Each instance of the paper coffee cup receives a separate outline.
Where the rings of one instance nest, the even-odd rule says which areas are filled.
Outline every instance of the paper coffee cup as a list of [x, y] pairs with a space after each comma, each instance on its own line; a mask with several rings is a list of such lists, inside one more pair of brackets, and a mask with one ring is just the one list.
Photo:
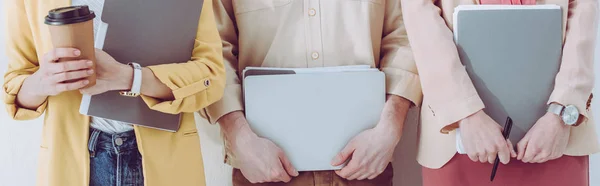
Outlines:
[[[44, 21], [49, 27], [52, 42], [54, 48], [75, 48], [81, 50], [81, 55], [76, 58], [63, 58], [59, 59], [59, 62], [65, 61], [82, 60], [82, 59], [91, 60], [94, 64], [91, 69], [92, 69], [96, 72], [94, 41], [93, 20], [95, 16], [94, 12], [89, 10], [88, 6], [71, 6], [50, 10]], [[89, 83], [86, 87], [95, 85], [96, 81], [96, 73], [88, 77]]]

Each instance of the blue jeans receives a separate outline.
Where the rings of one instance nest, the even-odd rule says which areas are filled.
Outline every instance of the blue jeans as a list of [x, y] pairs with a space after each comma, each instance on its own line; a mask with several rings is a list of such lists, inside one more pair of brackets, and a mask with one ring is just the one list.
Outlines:
[[108, 134], [92, 128], [90, 128], [90, 136], [88, 146], [90, 154], [90, 186], [143, 186], [144, 182], [142, 168], [142, 158], [137, 147], [137, 143], [134, 131], [132, 131], [116, 134]]

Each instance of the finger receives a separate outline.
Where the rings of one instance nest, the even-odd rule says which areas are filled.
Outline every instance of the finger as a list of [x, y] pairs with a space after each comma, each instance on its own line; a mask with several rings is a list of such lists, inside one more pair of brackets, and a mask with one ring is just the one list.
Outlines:
[[517, 158], [518, 160], [522, 160], [525, 155], [528, 143], [528, 139], [527, 136], [524, 138], [517, 144], [518, 152]]
[[367, 176], [365, 171], [363, 169], [359, 169], [359, 170], [347, 178], [349, 180], [354, 180], [359, 178], [360, 177]]
[[470, 153], [469, 152], [468, 156], [471, 160], [471, 161], [475, 162], [479, 162], [479, 159], [477, 155], [478, 154]]
[[356, 162], [358, 160], [352, 160], [348, 163], [349, 164], [340, 170], [336, 171], [336, 175], [337, 173], [340, 177], [348, 179], [349, 178], [353, 175], [359, 171], [359, 167]]
[[382, 173], [384, 172], [382, 171], [379, 172], [368, 177], [369, 180], [372, 180], [376, 178]]
[[373, 174], [363, 174], [359, 176], [357, 176], [357, 180], [364, 180], [371, 176]]
[[81, 51], [77, 49], [73, 48], [55, 48], [53, 49], [44, 55], [43, 60], [43, 62], [56, 62], [61, 58], [79, 57], [81, 55]]
[[294, 168], [292, 164], [286, 156], [282, 153], [283, 155], [279, 157], [280, 160], [284, 168], [289, 175], [294, 176], [294, 177], [299, 175], [298, 171]]
[[283, 167], [283, 166], [280, 162], [277, 168], [278, 169], [273, 170], [271, 174], [272, 174], [272, 178], [276, 179], [274, 180], [270, 180], [271, 182], [275, 182], [279, 181], [287, 183], [287, 182], [291, 181], [291, 177], [288, 174]]
[[367, 179], [372, 180], [376, 178], [378, 176], [384, 172], [387, 167], [387, 165], [385, 166], [383, 166], [377, 169], [368, 176]]
[[533, 158], [539, 153], [539, 150], [532, 145], [527, 145], [529, 146], [525, 149], [525, 153], [523, 157], [522, 161], [526, 163], [532, 162]]
[[87, 69], [91, 68], [93, 66], [93, 62], [88, 60], [79, 60], [77, 61], [70, 61], [57, 63], [49, 64], [49, 72], [54, 74], [59, 73], [73, 71]]
[[[504, 164], [508, 164], [510, 160], [511, 155], [511, 151], [508, 144], [507, 143], [508, 141], [503, 139], [498, 145], [497, 143], [498, 152], [497, 156], [502, 163]], [[492, 163], [493, 165], [493, 162]]]
[[77, 90], [82, 88], [89, 84], [89, 81], [87, 80], [79, 80], [79, 81], [68, 83], [60, 83], [56, 85], [56, 91], [59, 93], [67, 91]]
[[333, 161], [332, 159], [331, 165], [336, 166], [340, 166], [350, 158], [354, 151], [355, 149], [354, 144], [352, 141], [345, 146], [340, 153], [338, 153], [334, 159]]
[[477, 156], [478, 154], [478, 158], [480, 163], [484, 163], [488, 162], [488, 157], [486, 153], [478, 153]]
[[564, 155], [561, 153], [556, 154], [551, 156], [550, 157], [547, 161], [554, 160], [562, 157]]
[[532, 159], [531, 162], [536, 163], [543, 163], [547, 161], [549, 157], [549, 154], [547, 153], [539, 152], [541, 153], [537, 153]]
[[514, 147], [509, 139], [507, 139], [507, 144], [510, 151], [511, 158], [516, 158], [517, 156], [517, 154], [515, 150], [514, 151]]
[[497, 156], [497, 153], [488, 153], [487, 156], [487, 163], [492, 164], [494, 164], [495, 160]]
[[94, 72], [94, 71], [90, 69], [91, 70], [81, 70], [77, 71], [65, 72], [53, 75], [51, 78], [52, 78], [53, 82], [60, 83], [65, 81], [81, 79], [89, 76], [93, 74]]

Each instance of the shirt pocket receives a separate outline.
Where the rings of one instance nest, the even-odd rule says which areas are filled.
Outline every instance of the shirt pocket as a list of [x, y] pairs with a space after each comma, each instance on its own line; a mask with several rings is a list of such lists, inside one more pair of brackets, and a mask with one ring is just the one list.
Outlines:
[[293, 0], [234, 0], [234, 11], [236, 15], [242, 14], [245, 13], [257, 11], [261, 10], [272, 9], [290, 4]]

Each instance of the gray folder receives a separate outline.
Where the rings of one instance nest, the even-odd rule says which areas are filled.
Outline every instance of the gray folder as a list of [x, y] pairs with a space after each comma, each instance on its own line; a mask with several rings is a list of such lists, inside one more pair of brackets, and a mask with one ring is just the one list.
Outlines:
[[[203, 4], [203, 0], [172, 0], [168, 1], [160, 0], [106, 0], [101, 18], [103, 23], [96, 39], [101, 46], [96, 48], [101, 48], [120, 62], [124, 63], [135, 62], [145, 66], [158, 65], [168, 63], [188, 62], [191, 58], [198, 27], [199, 19]], [[149, 109], [141, 98], [133, 98], [120, 96], [117, 90], [94, 96], [84, 96], [80, 109], [82, 114], [120, 121], [168, 131], [177, 131], [179, 127], [180, 116], [160, 112]]]
[[454, 33], [461, 60], [486, 107], [484, 111], [500, 125], [504, 125], [507, 116], [511, 116], [513, 123], [510, 138], [513, 143], [518, 142], [535, 123], [542, 116], [546, 113], [548, 99], [553, 90], [555, 77], [560, 67], [562, 48], [562, 13], [559, 6], [553, 5], [518, 6], [488, 5], [484, 6], [460, 6], [456, 9], [454, 17]]
[[361, 132], [376, 126], [385, 102], [385, 79], [384, 74], [376, 69], [360, 71], [330, 72], [309, 72], [301, 70], [283, 69], [252, 69], [244, 72], [245, 114], [252, 130], [260, 136], [271, 140], [283, 150], [295, 168], [299, 171], [332, 170], [341, 168], [331, 166], [330, 163], [352, 138]]

